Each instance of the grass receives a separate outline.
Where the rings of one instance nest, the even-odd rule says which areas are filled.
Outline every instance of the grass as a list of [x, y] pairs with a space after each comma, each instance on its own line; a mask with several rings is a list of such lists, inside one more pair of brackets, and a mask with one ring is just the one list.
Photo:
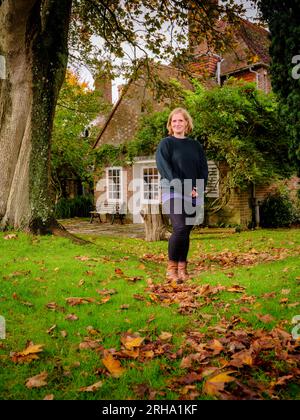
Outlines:
[[[51, 236], [37, 237], [17, 232], [15, 238], [5, 240], [6, 234], [0, 233], [0, 314], [6, 319], [6, 338], [0, 341], [0, 399], [42, 399], [49, 395], [56, 399], [143, 399], [152, 394], [156, 399], [194, 399], [221, 398], [219, 393], [207, 395], [203, 390], [205, 379], [193, 381], [190, 389], [185, 388], [189, 383], [173, 384], [192, 370], [181, 366], [182, 358], [191, 354], [186, 344], [189, 331], [203, 333], [202, 344], [212, 339], [222, 340], [231, 331], [245, 330], [252, 336], [254, 331], [272, 332], [278, 326], [290, 334], [293, 327], [291, 318], [300, 313], [299, 277], [300, 230], [294, 229], [248, 231], [234, 234], [204, 234], [193, 232], [189, 257], [196, 276], [188, 283], [193, 287], [208, 285], [212, 286], [223, 285], [225, 290], [208, 296], [196, 295], [195, 300], [199, 306], [184, 314], [178, 310], [179, 305], [151, 297], [151, 286], [164, 284], [166, 242], [147, 243], [138, 239], [103, 237], [87, 237], [93, 244], [82, 246], [76, 245], [65, 239]], [[299, 399], [300, 389], [294, 365], [282, 357], [276, 357], [279, 348], [266, 351], [258, 362], [246, 371], [238, 369], [239, 380], [248, 385], [255, 382], [255, 392], [263, 387], [260, 393], [264, 398]], [[120, 338], [125, 334], [139, 333], [155, 352], [155, 356], [143, 360], [118, 356], [118, 352], [122, 350]], [[25, 349], [29, 342], [44, 345], [37, 360], [14, 362], [12, 355]], [[126, 370], [119, 378], [109, 374], [102, 361], [104, 349], [109, 350]], [[48, 374], [46, 386], [27, 388], [26, 380], [44, 371]], [[271, 393], [265, 392], [274, 380], [292, 373], [292, 377], [282, 386], [276, 386]], [[65, 300], [70, 297], [93, 298], [94, 301], [72, 306]], [[230, 353], [221, 352], [210, 362], [215, 366], [219, 366], [230, 357]], [[80, 389], [102, 381], [102, 386], [94, 392], [85, 392]], [[98, 342], [98, 347], [86, 349], [79, 347], [89, 339]], [[236, 293], [227, 291], [233, 284], [245, 288]], [[201, 373], [205, 365], [197, 362], [192, 371]], [[166, 341], [159, 338], [163, 332], [171, 332], [172, 338]], [[216, 327], [224, 326], [227, 321], [227, 332], [222, 333]], [[75, 322], [65, 318], [74, 313], [78, 318]], [[276, 371], [276, 377], [269, 377], [272, 370]], [[231, 383], [225, 390], [225, 395], [230, 389]], [[237, 261], [236, 256], [244, 258]], [[52, 309], [47, 307], [52, 302]]]

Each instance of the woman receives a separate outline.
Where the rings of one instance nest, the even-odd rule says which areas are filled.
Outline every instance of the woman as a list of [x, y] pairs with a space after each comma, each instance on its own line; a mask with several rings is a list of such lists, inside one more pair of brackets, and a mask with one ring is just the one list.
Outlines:
[[190, 115], [184, 108], [176, 108], [169, 115], [167, 126], [169, 136], [161, 140], [156, 151], [156, 161], [158, 170], [161, 176], [163, 211], [169, 215], [173, 229], [168, 245], [168, 258], [167, 279], [181, 283], [189, 278], [187, 271], [187, 257], [189, 249], [189, 238], [191, 230], [194, 224], [199, 224], [200, 220], [203, 215], [203, 206], [204, 190], [207, 182], [208, 174], [208, 169], [206, 157], [202, 147], [199, 143], [186, 135], [193, 130], [193, 123]]

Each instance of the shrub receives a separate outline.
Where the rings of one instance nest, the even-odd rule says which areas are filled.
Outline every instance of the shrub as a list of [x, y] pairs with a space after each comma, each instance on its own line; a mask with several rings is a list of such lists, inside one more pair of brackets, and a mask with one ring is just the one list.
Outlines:
[[61, 198], [57, 203], [55, 207], [55, 217], [59, 219], [78, 217], [88, 217], [90, 212], [93, 208], [93, 196], [77, 196], [77, 197], [70, 199], [65, 198]]
[[275, 227], [285, 227], [289, 226], [293, 223], [294, 219], [294, 210], [293, 205], [287, 193], [277, 191], [277, 192], [269, 194], [263, 201], [260, 208], [260, 226], [270, 228]]

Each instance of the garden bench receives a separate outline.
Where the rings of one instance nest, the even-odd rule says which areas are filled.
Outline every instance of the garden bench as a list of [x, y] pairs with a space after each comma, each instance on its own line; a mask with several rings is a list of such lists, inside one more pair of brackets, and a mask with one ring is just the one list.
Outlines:
[[90, 214], [91, 215], [90, 222], [91, 223], [93, 222], [94, 218], [98, 218], [99, 222], [102, 223], [101, 216], [101, 214], [108, 215], [108, 213], [111, 217], [111, 224], [113, 224], [115, 220], [119, 219], [122, 225], [125, 217], [125, 212], [124, 214], [123, 208], [124, 204], [117, 203], [113, 202], [106, 202], [106, 201], [100, 203], [95, 210], [91, 211]]

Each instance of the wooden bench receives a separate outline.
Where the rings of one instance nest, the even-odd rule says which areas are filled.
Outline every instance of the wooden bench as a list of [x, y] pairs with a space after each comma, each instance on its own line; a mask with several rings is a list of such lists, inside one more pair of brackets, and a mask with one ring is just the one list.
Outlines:
[[108, 215], [108, 213], [111, 217], [111, 224], [113, 224], [115, 220], [119, 219], [122, 225], [125, 217], [125, 214], [123, 210], [124, 204], [108, 202], [101, 202], [99, 206], [97, 206], [97, 209], [90, 212], [91, 217], [90, 219], [90, 223], [92, 223], [94, 219], [94, 218], [98, 218], [99, 222], [102, 223], [101, 216], [101, 214]]

